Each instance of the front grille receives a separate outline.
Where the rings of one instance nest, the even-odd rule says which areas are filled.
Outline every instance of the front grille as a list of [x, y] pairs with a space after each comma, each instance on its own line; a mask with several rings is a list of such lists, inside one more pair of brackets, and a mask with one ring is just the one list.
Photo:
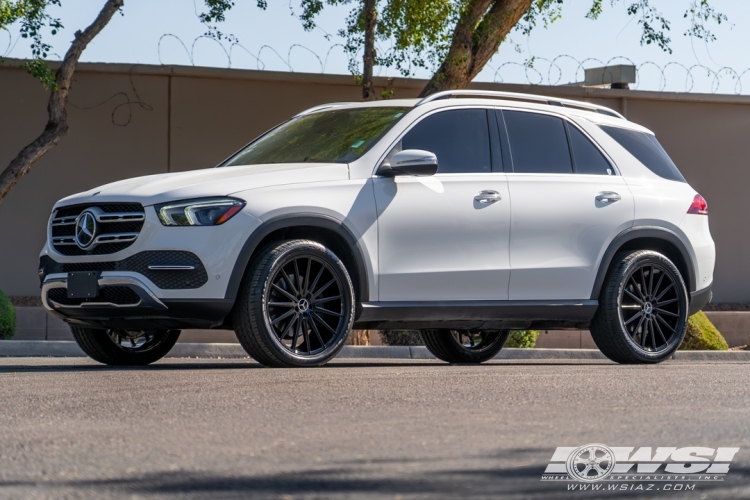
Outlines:
[[[40, 257], [39, 274], [41, 281], [49, 274], [79, 271], [131, 271], [141, 274], [149, 279], [160, 289], [193, 289], [202, 287], [208, 280], [207, 272], [199, 257], [189, 251], [143, 251], [123, 260], [114, 262], [68, 263], [58, 263], [47, 255]], [[180, 266], [191, 267], [194, 269], [176, 270], [161, 270], [149, 269], [149, 266]]]
[[[145, 219], [145, 212], [143, 206], [137, 203], [100, 203], [75, 205], [58, 208], [52, 218], [51, 223], [51, 243], [55, 250], [64, 255], [74, 256], [111, 254], [122, 250], [130, 246], [137, 238], [143, 226]], [[94, 235], [95, 241], [86, 248], [79, 247], [75, 241], [76, 222], [78, 218], [87, 209], [95, 215], [97, 228]]]
[[48, 300], [53, 301], [61, 305], [68, 306], [78, 306], [85, 302], [94, 303], [106, 302], [121, 305], [134, 305], [140, 302], [140, 297], [130, 288], [123, 286], [108, 286], [100, 289], [99, 295], [95, 298], [68, 298], [66, 288], [55, 288], [49, 290], [47, 296]]

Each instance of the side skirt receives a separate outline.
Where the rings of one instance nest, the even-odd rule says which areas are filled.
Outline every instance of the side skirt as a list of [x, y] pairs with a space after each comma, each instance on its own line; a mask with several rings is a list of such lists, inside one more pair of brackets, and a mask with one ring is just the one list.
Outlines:
[[361, 304], [362, 310], [355, 322], [354, 327], [358, 329], [426, 329], [431, 328], [486, 329], [587, 329], [598, 307], [598, 300], [566, 300], [564, 301], [451, 301], [429, 302], [365, 302]]

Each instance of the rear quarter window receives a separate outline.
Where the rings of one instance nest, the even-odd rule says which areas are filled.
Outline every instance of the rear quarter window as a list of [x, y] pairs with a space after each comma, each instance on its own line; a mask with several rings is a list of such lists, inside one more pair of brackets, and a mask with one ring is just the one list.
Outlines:
[[657, 175], [665, 179], [682, 182], [686, 181], [674, 163], [660, 144], [654, 135], [642, 132], [609, 126], [599, 126], [603, 130], [650, 170]]

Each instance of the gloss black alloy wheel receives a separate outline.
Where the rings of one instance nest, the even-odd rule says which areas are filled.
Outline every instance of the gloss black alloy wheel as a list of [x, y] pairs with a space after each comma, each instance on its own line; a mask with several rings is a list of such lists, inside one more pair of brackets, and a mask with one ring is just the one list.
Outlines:
[[311, 356], [326, 350], [339, 336], [345, 326], [344, 299], [342, 292], [343, 285], [330, 265], [318, 258], [311, 255], [289, 258], [278, 267], [264, 298], [264, 314], [266, 325], [275, 335], [281, 345], [296, 355]]
[[147, 330], [101, 329], [78, 327], [71, 327], [74, 338], [83, 351], [90, 357], [99, 362], [110, 365], [146, 365], [154, 362], [165, 356], [172, 348], [179, 338], [180, 330]]
[[625, 286], [621, 287], [619, 300], [620, 318], [621, 324], [634, 344], [643, 351], [656, 353], [669, 348], [677, 341], [683, 315], [680, 310], [680, 299], [676, 285], [676, 278], [666, 269], [657, 263], [645, 263], [633, 269], [626, 279]]
[[342, 348], [353, 323], [354, 295], [352, 283], [345, 265], [331, 250], [316, 242], [307, 240], [292, 240], [274, 244], [261, 251], [245, 279], [233, 320], [238, 339], [250, 356], [265, 366], [276, 367], [295, 367], [320, 366], [335, 356]]
[[439, 359], [451, 363], [481, 363], [494, 358], [504, 345], [509, 335], [510, 330], [421, 330], [422, 336], [429, 351]]
[[119, 348], [127, 352], [146, 352], [158, 346], [163, 340], [165, 336], [164, 331], [154, 330], [136, 330], [108, 329], [107, 334], [114, 344]]
[[686, 333], [689, 301], [686, 287], [678, 269], [666, 256], [654, 251], [637, 251], [617, 256], [606, 278], [599, 300], [599, 306], [591, 325], [592, 337], [597, 345], [608, 358], [620, 363], [653, 363], [662, 361], [672, 355], [682, 341]]

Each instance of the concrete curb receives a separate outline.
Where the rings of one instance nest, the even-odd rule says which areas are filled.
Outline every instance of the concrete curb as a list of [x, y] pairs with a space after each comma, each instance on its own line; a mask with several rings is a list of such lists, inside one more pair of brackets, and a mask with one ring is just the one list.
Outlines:
[[[75, 342], [69, 341], [0, 341], [0, 357], [86, 357]], [[345, 346], [336, 358], [341, 359], [420, 359], [431, 360], [436, 358], [423, 346]], [[607, 360], [602, 353], [594, 349], [545, 349], [541, 348], [527, 349], [505, 348], [494, 359], [509, 360]], [[177, 358], [239, 359], [249, 357], [239, 344], [177, 343], [166, 357]], [[678, 361], [750, 361], [750, 351], [678, 351], [673, 358]]]

